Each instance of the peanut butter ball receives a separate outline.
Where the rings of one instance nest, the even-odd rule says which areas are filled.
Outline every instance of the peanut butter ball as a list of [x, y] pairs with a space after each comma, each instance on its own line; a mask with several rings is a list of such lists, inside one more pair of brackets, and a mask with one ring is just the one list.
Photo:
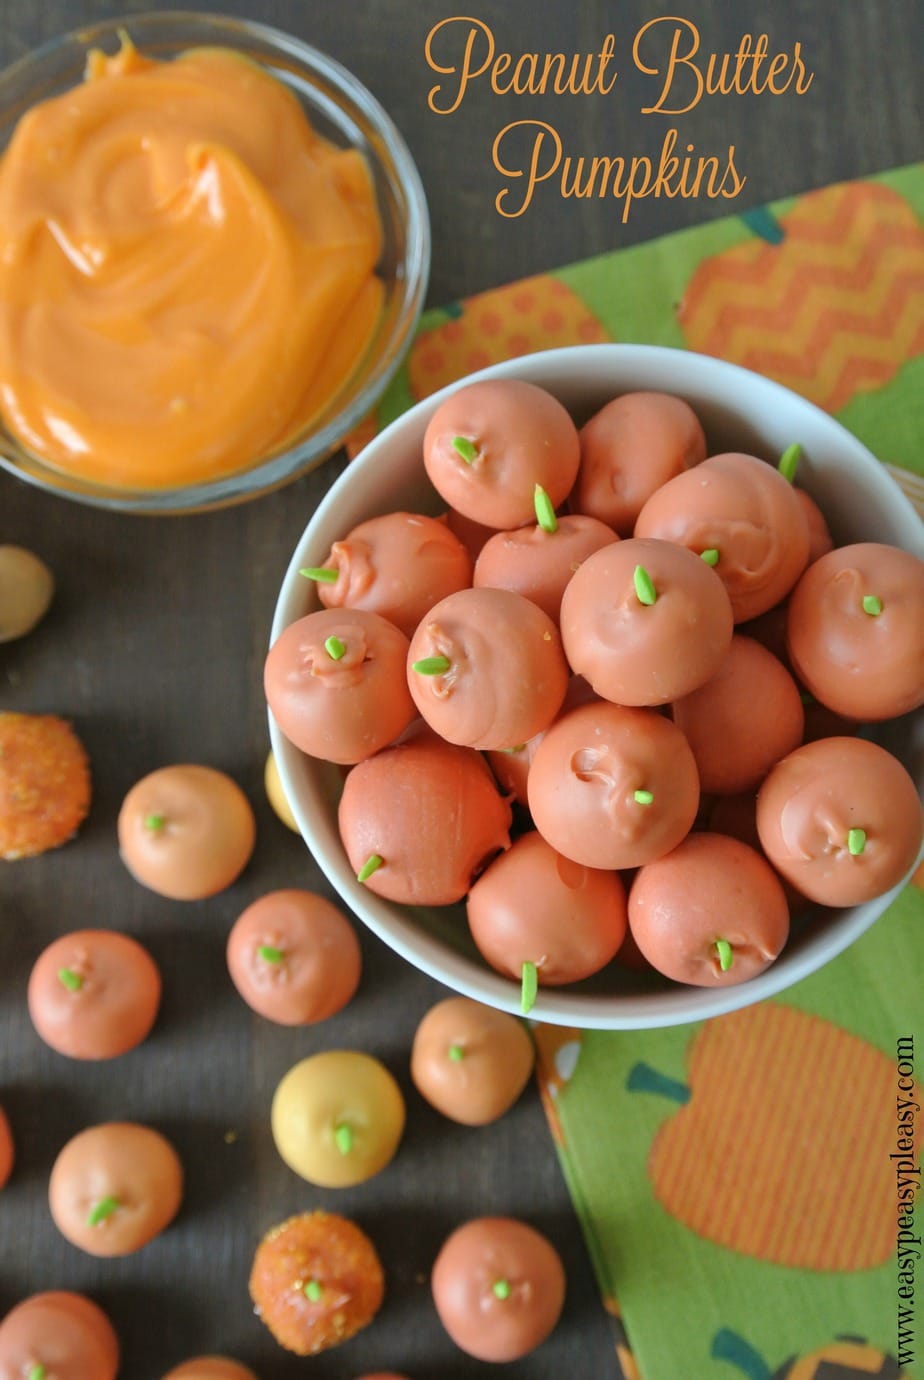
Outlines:
[[422, 617], [440, 600], [472, 583], [472, 561], [465, 546], [444, 521], [428, 516], [400, 511], [378, 516], [360, 524], [333, 545], [321, 568], [301, 572], [316, 583], [320, 602], [327, 608], [359, 608], [380, 614], [410, 638]]
[[787, 595], [808, 563], [810, 541], [808, 519], [794, 488], [774, 466], [755, 457], [737, 452], [713, 456], [669, 481], [648, 498], [635, 524], [635, 536], [673, 541], [700, 555], [707, 552], [730, 597], [736, 623], [747, 621], [770, 609]]
[[881, 746], [860, 738], [834, 737], [807, 743], [776, 764], [758, 792], [757, 825], [762, 847], [773, 866], [803, 895], [819, 903], [835, 907], [856, 905], [880, 896], [903, 879], [915, 862], [924, 830], [920, 800], [914, 783], [902, 764]]
[[175, 1150], [161, 1134], [146, 1126], [130, 1123], [106, 1123], [89, 1128], [71, 1139], [59, 1153], [52, 1170], [49, 1187], [50, 1214], [61, 1233], [72, 1245], [96, 1257], [126, 1256], [143, 1247], [166, 1228], [178, 1212], [182, 1197], [183, 1171]]
[[599, 696], [618, 704], [633, 706], [662, 705], [701, 686], [717, 671], [730, 645], [734, 621], [728, 596], [714, 570], [696, 555], [668, 541], [631, 539], [606, 547], [583, 562], [564, 592], [561, 611], [561, 634], [570, 667], [587, 680]]
[[155, 770], [136, 784], [125, 797], [118, 819], [118, 835], [121, 858], [136, 880], [158, 894], [174, 900], [196, 900], [215, 895], [230, 886], [248, 864], [255, 842], [255, 822], [252, 808], [238, 785], [225, 773], [198, 764], [183, 764]]
[[543, 737], [530, 768], [527, 784], [529, 807], [536, 827], [555, 851], [589, 868], [612, 870], [639, 866], [672, 850], [691, 829], [699, 804], [699, 785], [694, 757], [681, 731], [656, 710], [601, 703], [579, 707], [558, 720]]
[[573, 511], [594, 516], [611, 526], [622, 537], [631, 536], [637, 517], [648, 497], [669, 480], [706, 459], [706, 440], [701, 426], [691, 407], [679, 397], [656, 392], [633, 392], [611, 400], [580, 429], [581, 463], [570, 501]]
[[555, 509], [566, 499], [576, 477], [580, 456], [578, 433], [567, 411], [550, 393], [530, 383], [513, 379], [499, 379], [472, 383], [454, 390], [434, 412], [424, 436], [423, 454], [427, 475], [444, 501], [466, 517], [493, 529], [508, 530], [533, 520], [535, 485], [543, 487]]
[[270, 710], [283, 735], [301, 751], [321, 759], [347, 765], [359, 762], [393, 741], [414, 718], [414, 707], [407, 687], [405, 667], [408, 641], [404, 634], [377, 613], [350, 608], [323, 610], [308, 615], [287, 627], [269, 650], [264, 669], [264, 690]]
[[390, 1162], [398, 1147], [405, 1125], [404, 1101], [396, 1081], [380, 1061], [359, 1051], [328, 1051], [308, 1057], [290, 1069], [277, 1088], [273, 1100], [271, 1118], [273, 1137], [281, 1157], [295, 1173], [312, 1183], [329, 1189], [359, 1184], [382, 1170]]
[[26, 635], [33, 630], [45, 615], [51, 603], [54, 591], [54, 578], [45, 563], [32, 552], [17, 545], [0, 545], [0, 643], [17, 639]]
[[248, 1286], [257, 1314], [281, 1347], [299, 1356], [314, 1355], [348, 1340], [372, 1321], [384, 1298], [384, 1272], [372, 1242], [353, 1221], [332, 1213], [317, 1211], [293, 1217], [268, 1232], [256, 1250]]
[[836, 713], [867, 723], [895, 717], [924, 705], [924, 562], [909, 552], [882, 543], [859, 543], [832, 550], [807, 569], [789, 599], [787, 623], [788, 649], [795, 673], [816, 699]]
[[519, 745], [549, 725], [561, 707], [567, 688], [569, 673], [556, 626], [545, 612], [520, 595], [507, 590], [482, 588], [459, 591], [434, 607], [425, 617], [412, 638], [408, 655], [408, 685], [420, 715], [447, 742], [479, 749], [501, 749]]

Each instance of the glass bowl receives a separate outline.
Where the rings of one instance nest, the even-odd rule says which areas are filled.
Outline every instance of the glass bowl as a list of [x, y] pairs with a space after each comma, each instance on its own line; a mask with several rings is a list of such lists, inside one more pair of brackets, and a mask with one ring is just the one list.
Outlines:
[[[568, 347], [494, 365], [418, 403], [373, 439], [325, 496], [298, 543], [281, 588], [270, 638], [273, 642], [290, 623], [319, 606], [315, 586], [298, 574], [302, 567], [323, 565], [332, 543], [366, 518], [397, 509], [435, 514], [445, 509], [430, 485], [422, 464], [422, 443], [428, 421], [444, 397], [476, 378], [520, 378], [550, 390], [581, 424], [609, 399], [626, 392], [649, 390], [673, 393], [689, 401], [705, 428], [709, 454], [740, 449], [771, 461], [796, 439], [803, 445], [798, 481], [821, 506], [837, 543], [879, 541], [901, 546], [924, 559], [924, 530], [913, 508], [876, 458], [832, 417], [780, 385], [723, 360], [663, 347], [612, 344]], [[470, 937], [463, 906], [410, 908], [379, 898], [356, 880], [339, 839], [337, 809], [343, 780], [342, 769], [306, 756], [285, 739], [270, 715], [270, 734], [283, 788], [308, 848], [342, 898], [370, 929], [406, 959], [447, 986], [484, 1003], [518, 1014], [521, 987], [487, 966]], [[899, 885], [873, 901], [840, 910], [814, 909], [801, 918], [781, 956], [759, 976], [737, 985], [714, 988], [688, 986], [634, 973], [614, 962], [584, 982], [561, 987], [541, 986], [531, 1016], [538, 1021], [584, 1028], [634, 1029], [689, 1023], [720, 1015], [775, 995], [829, 962], [871, 926], [901, 889]], [[901, 760], [924, 795], [924, 709], [872, 727], [871, 735]]]
[[235, 18], [181, 11], [141, 14], [90, 25], [48, 42], [0, 73], [0, 153], [7, 146], [18, 119], [32, 106], [81, 83], [89, 50], [117, 51], [124, 32], [142, 53], [166, 61], [195, 46], [229, 47], [262, 67], [296, 94], [315, 131], [339, 147], [355, 147], [365, 156], [371, 174], [383, 230], [383, 247], [377, 271], [386, 288], [382, 316], [375, 335], [350, 377], [298, 440], [235, 473], [186, 486], [167, 489], [133, 489], [95, 484], [64, 474], [29, 453], [0, 425], [0, 463], [13, 474], [43, 489], [101, 508], [152, 514], [180, 513], [219, 507], [242, 501], [279, 487], [325, 460], [373, 407], [399, 365], [417, 325], [428, 283], [430, 260], [430, 229], [426, 200], [420, 178], [403, 138], [373, 95], [340, 64], [300, 40], [262, 24]]

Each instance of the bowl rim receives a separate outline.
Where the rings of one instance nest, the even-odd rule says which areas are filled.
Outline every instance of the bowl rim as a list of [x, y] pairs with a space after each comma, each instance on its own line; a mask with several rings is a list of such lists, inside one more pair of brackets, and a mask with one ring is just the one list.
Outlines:
[[[102, 509], [144, 515], [167, 515], [206, 511], [259, 497], [288, 483], [330, 456], [373, 408], [399, 367], [419, 322], [429, 284], [432, 242], [428, 203], [422, 180], [404, 137], [376, 96], [350, 71], [337, 60], [299, 38], [262, 21], [189, 9], [131, 13], [83, 25], [52, 37], [0, 70], [0, 103], [7, 85], [22, 78], [70, 45], [88, 48], [120, 33], [188, 25], [212, 28], [231, 43], [235, 36], [248, 36], [296, 60], [311, 76], [328, 82], [349, 102], [349, 113], [363, 116], [371, 133], [380, 139], [395, 174], [388, 178], [403, 202], [405, 246], [396, 280], [401, 286], [400, 310], [384, 341], [376, 342], [375, 364], [360, 390], [349, 397], [336, 415], [289, 448], [234, 474], [167, 489], [120, 489], [73, 478], [29, 455], [27, 470], [0, 439], [0, 465], [13, 476], [50, 494]], [[382, 153], [374, 148], [376, 162], [382, 165]]]
[[[673, 347], [616, 342], [561, 347], [501, 362], [466, 376], [416, 403], [375, 436], [326, 493], [304, 529], [285, 572], [277, 600], [269, 640], [270, 647], [292, 619], [290, 607], [299, 588], [299, 567], [322, 564], [328, 549], [320, 550], [317, 534], [336, 512], [343, 494], [374, 469], [397, 435], [418, 429], [446, 397], [468, 382], [521, 375], [536, 383], [534, 373], [555, 370], [565, 358], [623, 361], [633, 358], [648, 371], [659, 367], [674, 376], [681, 396], [687, 381], [709, 374], [730, 389], [747, 381], [765, 390], [768, 403], [782, 397], [839, 434], [840, 444], [879, 486], [894, 522], [915, 553], [924, 560], [924, 529], [912, 505], [870, 450], [833, 416], [780, 383], [728, 361]], [[904, 879], [879, 898], [844, 912], [843, 923], [806, 938], [799, 950], [745, 983], [713, 989], [680, 985], [651, 993], [607, 995], [580, 992], [580, 985], [540, 988], [529, 1018], [536, 1022], [590, 1029], [651, 1029], [693, 1023], [737, 1010], [777, 994], [823, 967], [864, 933], [901, 892], [924, 855], [923, 843], [916, 862]], [[285, 739], [268, 710], [270, 739], [283, 789], [309, 851], [337, 893], [366, 926], [404, 959], [450, 989], [515, 1015], [521, 1015], [518, 984], [445, 945], [438, 937], [414, 925], [413, 912], [398, 921], [379, 910], [396, 905], [375, 896], [356, 880], [345, 857], [331, 854], [316, 832], [311, 812], [303, 806], [291, 769], [303, 755]], [[624, 386], [616, 379], [613, 396]]]

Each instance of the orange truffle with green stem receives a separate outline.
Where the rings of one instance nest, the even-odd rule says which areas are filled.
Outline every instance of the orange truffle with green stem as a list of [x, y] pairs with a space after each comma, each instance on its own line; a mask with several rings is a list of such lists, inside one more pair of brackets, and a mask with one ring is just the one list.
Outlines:
[[119, 1367], [120, 1351], [118, 1339], [109, 1317], [86, 1296], [66, 1291], [49, 1291], [28, 1297], [13, 1308], [0, 1323], [0, 1375], [5, 1380], [115, 1380]]
[[878, 744], [855, 737], [832, 737], [804, 744], [778, 763], [765, 780], [757, 797], [757, 827], [762, 847], [773, 867], [802, 894], [819, 904], [841, 907], [858, 905], [883, 894], [903, 879], [916, 862], [924, 830], [921, 807], [916, 786], [901, 762]]
[[542, 609], [558, 625], [563, 592], [579, 566], [596, 551], [618, 540], [615, 531], [595, 517], [573, 514], [558, 516], [545, 490], [537, 484], [535, 492], [536, 522], [510, 531], [497, 533], [485, 543], [475, 563], [473, 578], [473, 586], [508, 589], [525, 597]]
[[879, 721], [907, 713], [924, 704], [924, 562], [910, 552], [882, 543], [864, 542], [838, 548], [819, 559], [803, 573], [788, 602], [787, 645], [794, 672], [815, 698], [834, 712], [858, 721]]
[[694, 757], [680, 729], [652, 708], [631, 708], [602, 701], [580, 706], [561, 717], [543, 736], [530, 767], [527, 782], [528, 803], [536, 828], [553, 849], [585, 867], [606, 870], [637, 867], [667, 853], [681, 841], [693, 826], [701, 796]]
[[488, 1217], [472, 1219], [457, 1228], [442, 1245], [431, 1274], [432, 1296], [441, 1322], [453, 1341], [470, 1356], [483, 1361], [504, 1362], [515, 1360], [534, 1350], [549, 1336], [559, 1319], [565, 1296], [565, 1273], [559, 1255], [548, 1239], [529, 1225], [514, 1218]]
[[257, 1314], [281, 1347], [300, 1356], [314, 1355], [348, 1340], [373, 1320], [384, 1298], [384, 1271], [372, 1242], [354, 1222], [331, 1212], [317, 1211], [293, 1217], [267, 1232], [256, 1251], [249, 1279], [249, 1290]]
[[319, 600], [325, 608], [361, 608], [384, 617], [410, 638], [421, 619], [438, 601], [471, 584], [472, 562], [466, 548], [444, 521], [420, 514], [398, 511], [367, 519], [334, 543], [322, 566], [303, 568], [299, 573], [316, 585]]
[[494, 1122], [512, 1106], [525, 1087], [535, 1062], [533, 1044], [523, 1025], [512, 1016], [465, 997], [449, 997], [430, 1008], [417, 1027], [412, 1045], [410, 1069], [412, 1080], [423, 1097], [442, 1114], [463, 1125], [479, 1126]]
[[768, 611], [788, 594], [807, 565], [809, 553], [809, 526], [803, 507], [787, 479], [776, 467], [748, 454], [735, 452], [716, 455], [675, 477], [653, 493], [642, 508], [635, 526], [635, 536], [674, 542], [714, 562], [714, 568], [730, 596], [735, 623], [746, 621]]
[[118, 836], [121, 859], [137, 881], [158, 894], [174, 900], [196, 900], [211, 896], [229, 887], [248, 864], [255, 842], [255, 822], [252, 808], [240, 787], [227, 774], [203, 765], [183, 764], [157, 769], [137, 783], [125, 796], [118, 818]]
[[763, 971], [781, 952], [789, 935], [789, 908], [781, 883], [766, 860], [753, 849], [731, 837], [703, 832], [690, 834], [670, 853], [640, 868], [630, 888], [628, 908], [629, 926], [638, 948], [655, 969], [675, 981], [706, 987], [726, 986], [746, 981]]
[[359, 608], [321, 609], [291, 623], [272, 644], [264, 665], [264, 690], [269, 708], [282, 733], [295, 747], [311, 756], [343, 765], [358, 763], [393, 742], [414, 718], [415, 710], [406, 682], [407, 637], [380, 614]]
[[65, 1057], [84, 1060], [103, 1060], [123, 1055], [144, 1041], [156, 1021], [161, 995], [160, 972], [147, 950], [133, 938], [115, 931], [81, 930], [60, 937], [42, 952], [31, 971], [28, 987], [28, 1008], [34, 1027], [44, 1042]]
[[437, 406], [426, 429], [423, 445], [424, 466], [432, 484], [445, 502], [465, 516], [494, 529], [509, 530], [529, 522], [533, 518], [535, 485], [543, 487], [555, 509], [566, 499], [577, 474], [580, 457], [578, 432], [566, 409], [547, 390], [515, 378], [479, 381], [455, 389]]
[[424, 618], [412, 638], [406, 662], [409, 690], [422, 717], [445, 741], [481, 750], [509, 748], [523, 742], [549, 725], [559, 711], [568, 686], [569, 674], [558, 631], [550, 616], [523, 596], [501, 588], [464, 589], [437, 604]]
[[49, 1181], [49, 1201], [52, 1217], [61, 1234], [77, 1248], [97, 1257], [113, 1257], [131, 1254], [158, 1236], [176, 1216], [182, 1200], [183, 1170], [174, 1148], [161, 1134], [148, 1127], [131, 1123], [107, 1123], [91, 1127], [72, 1138], [57, 1155]]
[[579, 981], [602, 969], [618, 951], [626, 932], [626, 894], [618, 872], [589, 868], [560, 855], [536, 830], [519, 836], [508, 851], [500, 855], [474, 884], [467, 899], [467, 916], [472, 937], [483, 956], [496, 970], [521, 982], [521, 1008], [526, 1015], [532, 1008], [539, 985], [561, 985]]
[[310, 1025], [333, 1016], [353, 998], [361, 975], [361, 950], [354, 930], [342, 911], [323, 896], [292, 888], [271, 892], [257, 899], [241, 913], [229, 933], [226, 954], [231, 979], [244, 1001], [261, 1016], [284, 1026]]
[[371, 892], [388, 900], [415, 905], [448, 905], [461, 900], [487, 862], [510, 844], [511, 806], [499, 792], [485, 760], [472, 749], [445, 742], [423, 726], [394, 746], [355, 766], [346, 777], [338, 809], [339, 834], [353, 871]]
[[716, 673], [730, 646], [734, 622], [729, 598], [714, 570], [702, 559], [674, 543], [652, 539], [630, 539], [608, 546], [588, 558], [573, 576], [564, 593], [561, 608], [561, 633], [565, 652], [572, 669], [587, 680], [599, 696], [618, 704], [630, 706], [662, 705], [698, 688]]

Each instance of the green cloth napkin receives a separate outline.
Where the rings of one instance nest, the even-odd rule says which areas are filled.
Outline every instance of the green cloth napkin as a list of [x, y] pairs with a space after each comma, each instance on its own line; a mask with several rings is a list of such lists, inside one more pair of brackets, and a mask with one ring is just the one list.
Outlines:
[[[908, 1062], [924, 1068], [924, 891], [911, 884], [865, 937], [821, 971], [776, 999], [699, 1025], [629, 1034], [536, 1027], [542, 1093], [563, 1169], [614, 1325], [617, 1363], [626, 1380], [837, 1380], [924, 1374], [924, 1264], [897, 1254], [899, 1194], [918, 1188], [919, 1131], [909, 1156], [898, 1104], [905, 1101], [920, 1128], [924, 1099], [898, 1087]], [[552, 346], [610, 340], [670, 345], [723, 357], [777, 379], [831, 412], [868, 445], [924, 515], [924, 166], [915, 166], [818, 191], [486, 292], [424, 316], [408, 360], [380, 405], [350, 441], [354, 451], [414, 401], [486, 364]], [[924, 1205], [907, 1236], [923, 1236]], [[908, 1297], [917, 1265], [917, 1303]]]

